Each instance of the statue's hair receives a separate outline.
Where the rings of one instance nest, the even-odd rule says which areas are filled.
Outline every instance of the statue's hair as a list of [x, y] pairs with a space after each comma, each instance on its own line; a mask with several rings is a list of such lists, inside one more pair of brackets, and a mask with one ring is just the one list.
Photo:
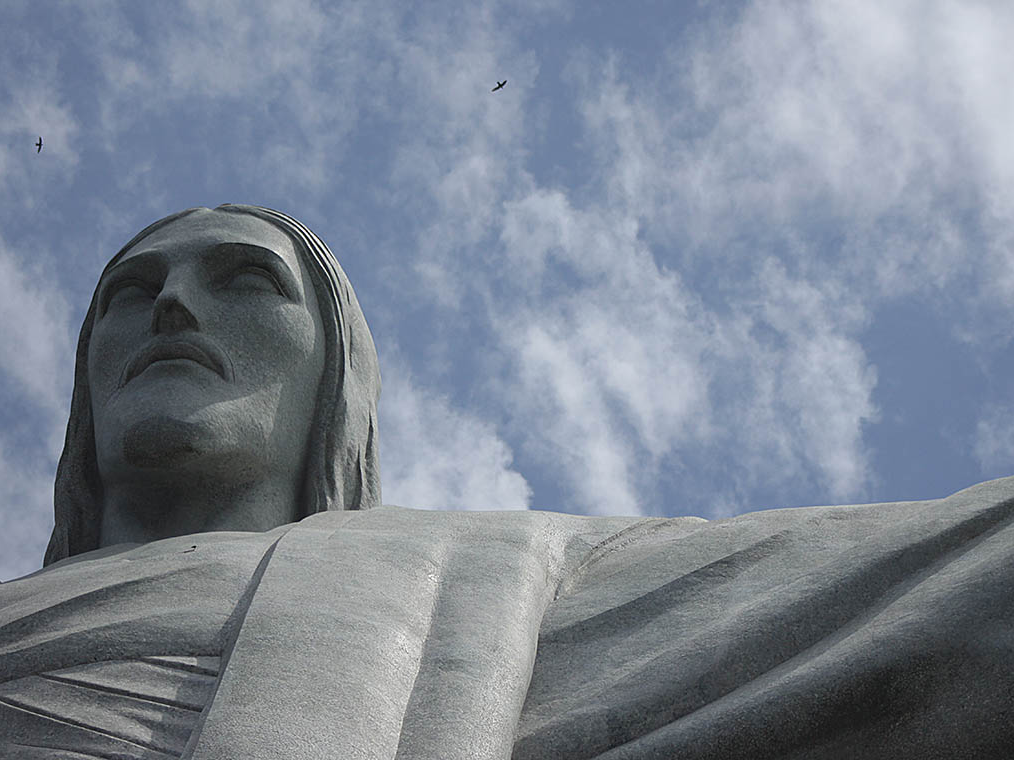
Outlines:
[[[257, 206], [224, 204], [214, 211], [252, 215], [268, 222], [288, 235], [308, 272], [316, 293], [324, 331], [325, 353], [324, 369], [317, 395], [313, 428], [309, 437], [299, 518], [328, 509], [367, 509], [381, 504], [377, 423], [377, 406], [380, 390], [380, 375], [376, 350], [358, 301], [343, 270], [327, 245], [299, 221], [279, 211]], [[43, 565], [98, 548], [102, 486], [97, 466], [87, 361], [99, 290], [97, 286], [81, 328], [77, 349], [73, 394], [64, 447], [57, 470], [54, 498], [55, 524]], [[128, 250], [148, 235], [166, 225], [204, 208], [191, 208], [160, 219], [139, 232], [108, 262], [98, 282]]]

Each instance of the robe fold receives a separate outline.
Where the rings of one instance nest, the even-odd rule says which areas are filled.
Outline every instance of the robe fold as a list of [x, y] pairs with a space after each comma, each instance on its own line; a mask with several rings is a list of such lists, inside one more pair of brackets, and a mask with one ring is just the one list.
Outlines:
[[386, 507], [365, 511], [321, 513], [266, 533], [210, 533], [102, 550], [74, 557], [0, 587], [0, 756], [34, 758], [187, 758], [191, 760], [545, 758], [1009, 758], [1014, 750], [1014, 480], [1006, 477], [934, 501], [769, 510], [722, 520], [582, 517], [546, 512], [437, 512]]

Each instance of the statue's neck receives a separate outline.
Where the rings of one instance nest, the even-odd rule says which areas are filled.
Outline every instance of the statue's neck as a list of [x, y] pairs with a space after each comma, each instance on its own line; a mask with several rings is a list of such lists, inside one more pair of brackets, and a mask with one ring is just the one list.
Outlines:
[[298, 515], [299, 488], [297, 483], [277, 482], [267, 479], [241, 484], [228, 484], [209, 478], [204, 483], [198, 476], [183, 478], [177, 476], [164, 482], [157, 478], [139, 479], [126, 483], [104, 485], [99, 547], [123, 543], [144, 543], [170, 537], [213, 531], [265, 531], [296, 520]]

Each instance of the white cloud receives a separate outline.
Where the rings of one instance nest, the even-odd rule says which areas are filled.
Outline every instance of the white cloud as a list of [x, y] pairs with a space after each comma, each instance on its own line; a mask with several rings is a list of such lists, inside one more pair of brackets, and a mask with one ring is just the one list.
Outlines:
[[[689, 152], [667, 151], [675, 189], [686, 178], [697, 178], [706, 202], [695, 207], [698, 241], [717, 235], [733, 220], [802, 225], [814, 211], [848, 230], [852, 244], [845, 247], [846, 265], [882, 298], [909, 292], [938, 293], [960, 276], [977, 273], [977, 289], [991, 291], [990, 260], [997, 258], [994, 246], [970, 233], [965, 216], [1014, 220], [1014, 155], [1008, 137], [1014, 127], [1014, 105], [1008, 95], [1014, 82], [1014, 54], [1003, 30], [1014, 28], [1014, 9], [1009, 4], [934, 2], [877, 3], [865, 1], [807, 6], [777, 2], [750, 5], [725, 38], [712, 30], [699, 36], [691, 52], [689, 79], [698, 117], [713, 123]], [[820, 253], [806, 246], [798, 254], [809, 257]], [[722, 194], [726, 203], [710, 202]]]
[[564, 337], [549, 334], [541, 324], [532, 324], [518, 337], [516, 385], [511, 396], [527, 428], [526, 444], [535, 456], [543, 453], [545, 461], [553, 463], [553, 476], [563, 479], [575, 495], [574, 503], [552, 507], [586, 512], [635, 514], [640, 511], [636, 490], [632, 482], [631, 455], [624, 431], [617, 430], [598, 378], [593, 369], [587, 366], [580, 347], [575, 350]]
[[575, 493], [574, 502], [559, 507], [601, 513], [635, 513], [645, 510], [644, 492], [662, 458], [683, 441], [706, 434], [710, 412], [707, 400], [707, 370], [699, 361], [712, 327], [697, 298], [685, 289], [676, 273], [658, 270], [629, 220], [602, 210], [579, 211], [559, 192], [538, 191], [506, 206], [501, 240], [505, 249], [505, 268], [510, 274], [510, 287], [495, 301], [493, 321], [512, 370], [507, 402], [517, 411], [526, 445], [534, 451], [550, 450], [563, 464], [552, 476], [564, 479]]
[[0, 325], [0, 377], [3, 381], [8, 420], [0, 433], [0, 513], [3, 517], [0, 533], [0, 579], [6, 580], [40, 568], [53, 517], [53, 482], [57, 458], [62, 445], [73, 367], [73, 344], [69, 329], [69, 308], [63, 296], [53, 285], [54, 277], [40, 266], [26, 267], [27, 255], [9, 249], [0, 240]]
[[[0, 80], [0, 112], [5, 116], [0, 122], [0, 196], [8, 208], [16, 207], [25, 211], [37, 210], [47, 197], [49, 187], [55, 184], [64, 185], [72, 179], [80, 159], [76, 139], [79, 133], [79, 125], [68, 104], [58, 69], [59, 58], [54, 51], [46, 49], [36, 41], [6, 34], [0, 55], [0, 70], [11, 73]], [[34, 144], [40, 135], [43, 139], [43, 151], [39, 154]]]
[[1007, 404], [990, 404], [985, 406], [977, 423], [972, 443], [974, 456], [979, 463], [982, 473], [988, 477], [998, 477], [1010, 474], [1014, 463], [1014, 406]]
[[[102, 75], [93, 94], [102, 124], [94, 136], [114, 158], [134, 142], [122, 137], [153, 122], [186, 126], [213, 121], [217, 139], [227, 138], [245, 157], [238, 162], [232, 152], [210, 151], [201, 143], [192, 144], [187, 159], [214, 185], [237, 177], [257, 194], [316, 196], [333, 188], [351, 131], [363, 107], [377, 103], [379, 94], [392, 90], [383, 80], [388, 68], [374, 66], [363, 48], [390, 23], [391, 14], [379, 5], [349, 2], [333, 9], [308, 0], [251, 3], [228, 0], [213, 3], [193, 2], [171, 8], [153, 6], [128, 18], [118, 6], [91, 4], [71, 9], [96, 44], [86, 48]], [[186, 148], [175, 142], [168, 147], [176, 153]]]
[[[834, 101], [835, 84], [824, 88], [816, 121], [805, 111], [806, 93], [822, 83], [794, 82], [812, 67], [805, 56], [780, 70], [751, 29], [749, 13], [726, 51], [715, 37], [702, 40], [693, 65], [673, 65], [650, 82], [629, 79], [619, 58], [582, 52], [566, 71], [584, 127], [579, 140], [592, 151], [590, 184], [579, 191], [542, 188], [502, 157], [519, 155], [526, 141], [524, 113], [515, 106], [488, 122], [495, 100], [476, 101], [459, 80], [467, 62], [480, 70], [489, 57], [475, 51], [442, 59], [426, 46], [412, 49], [420, 82], [443, 83], [427, 111], [413, 111], [412, 133], [393, 174], [399, 196], [416, 215], [426, 215], [414, 268], [442, 308], [459, 308], [464, 290], [483, 294], [495, 340], [485, 348], [492, 364], [506, 368], [490, 401], [512, 409], [510, 429], [531, 459], [559, 462], [546, 476], [564, 482], [573, 501], [558, 508], [594, 512], [660, 511], [656, 483], [661, 472], [714, 451], [709, 473], [730, 483], [725, 502], [756, 483], [817, 483], [837, 500], [861, 495], [871, 480], [861, 427], [877, 418], [871, 398], [876, 376], [855, 336], [866, 324], [867, 302], [848, 285], [884, 258], [870, 255], [859, 265], [835, 263], [815, 249], [805, 232], [787, 234], [784, 227], [807, 210], [816, 195], [845, 197], [842, 213], [866, 224], [911, 184], [906, 167], [884, 169], [886, 155], [898, 147], [889, 142], [869, 161], [880, 172], [872, 195], [856, 183], [853, 164], [866, 135], [820, 132], [848, 112], [848, 104]], [[785, 58], [807, 31], [786, 15], [766, 22], [765, 33]], [[702, 290], [686, 275], [702, 262], [718, 267], [720, 289]], [[657, 81], [696, 82], [695, 100], [673, 98]], [[754, 248], [743, 240], [774, 223], [775, 234]], [[757, 343], [756, 328], [776, 336], [771, 345]], [[946, 268], [952, 257], [938, 247], [932, 254]], [[910, 256], [928, 258], [925, 249], [909, 244]], [[766, 257], [792, 266], [761, 268]], [[866, 254], [881, 241], [865, 236]], [[783, 93], [773, 107], [767, 99], [772, 90]], [[753, 56], [766, 66], [752, 71]], [[880, 266], [891, 275], [902, 267]]]
[[[599, 513], [661, 512], [654, 484], [663, 468], [676, 469], [682, 460], [701, 460], [700, 451], [714, 451], [709, 478], [721, 471], [731, 493], [758, 486], [814, 479], [836, 500], [861, 495], [869, 480], [867, 455], [862, 444], [862, 425], [877, 418], [871, 398], [876, 377], [853, 333], [865, 323], [865, 312], [835, 281], [810, 281], [789, 275], [777, 260], [742, 265], [744, 278], [728, 303], [709, 306], [672, 271], [659, 267], [639, 237], [633, 220], [603, 209], [578, 211], [558, 192], [539, 192], [506, 206], [503, 237], [507, 267], [515, 276], [494, 320], [513, 371], [508, 401], [518, 417], [532, 426], [523, 432], [528, 449], [564, 463], [553, 475], [565, 479], [576, 501], [559, 507]], [[572, 287], [559, 294], [562, 264]], [[758, 329], [771, 339], [759, 340]]]
[[[365, 121], [385, 129], [395, 122], [403, 132], [388, 148], [399, 153], [397, 174], [417, 174], [431, 147], [453, 144], [460, 149], [453, 162], [440, 161], [440, 199], [445, 209], [457, 209], [462, 195], [483, 188], [473, 177], [502, 170], [517, 157], [503, 154], [504, 138], [523, 124], [522, 95], [538, 76], [535, 56], [518, 50], [506, 30], [518, 24], [516, 7], [506, 11], [493, 1], [456, 10], [432, 7], [424, 14], [411, 14], [393, 3], [346, 2], [337, 7], [308, 0], [222, 2], [189, 2], [170, 10], [155, 7], [129, 20], [121, 10], [107, 4], [74, 8], [96, 44], [89, 49], [104, 76], [95, 94], [102, 120], [101, 138], [110, 154], [119, 148], [118, 138], [150, 120], [200, 122], [210, 118], [246, 156], [238, 164], [232, 155], [204, 154], [196, 145], [192, 155], [212, 177], [238, 175], [246, 186], [312, 202], [347, 179], [344, 163], [356, 129]], [[505, 70], [511, 70], [511, 98], [488, 98], [487, 84]], [[433, 233], [441, 237], [449, 227], [481, 227], [483, 217], [465, 212]], [[556, 3], [535, 3], [529, 12], [538, 15], [566, 12]], [[468, 209], [475, 210], [484, 198], [468, 196]], [[404, 214], [407, 204], [399, 197], [397, 205]]]
[[[556, 291], [535, 291], [542, 305], [529, 316], [556, 340], [554, 350], [537, 353], [560, 376], [583, 342], [581, 323], [559, 302], [599, 303], [606, 290], [644, 308], [673, 309], [673, 301], [652, 292], [651, 283], [665, 283], [667, 267], [680, 270], [690, 306], [681, 346], [712, 342], [706, 350], [691, 349], [683, 367], [709, 390], [694, 395], [704, 426], [683, 428], [680, 415], [659, 416], [651, 403], [628, 403], [602, 436], [614, 438], [627, 502], [646, 503], [637, 450], [666, 451], [672, 464], [702, 446], [727, 460], [716, 468], [737, 492], [766, 483], [792, 489], [794, 480], [815, 482], [834, 500], [859, 499], [873, 482], [862, 427], [879, 419], [872, 397], [877, 375], [858, 340], [878, 304], [908, 293], [953, 310], [954, 330], [967, 340], [1009, 341], [1014, 283], [1014, 183], [1007, 136], [1014, 127], [1009, 91], [1014, 54], [998, 29], [1011, 28], [1014, 15], [1006, 5], [834, 3], [808, 7], [776, 2], [748, 5], [733, 25], [703, 27], [648, 81], [631, 78], [620, 57], [583, 50], [574, 56], [565, 75], [574, 88], [594, 171], [580, 206], [566, 192], [524, 191], [508, 205], [501, 240], [523, 274], [511, 285], [524, 288], [554, 276]], [[624, 360], [612, 369], [581, 363], [586, 414], [608, 414], [610, 394], [642, 399], [635, 377], [666, 378], [663, 356], [672, 357], [666, 320], [641, 319], [639, 336], [622, 341]], [[604, 246], [577, 231], [608, 218]], [[560, 286], [561, 264], [579, 283]], [[561, 429], [577, 424], [569, 413], [559, 412]], [[648, 247], [658, 266], [636, 252]], [[595, 266], [608, 285], [594, 283]], [[648, 418], [669, 435], [653, 433]], [[760, 346], [757, 331], [772, 338]], [[589, 448], [598, 439], [585, 430]]]
[[[444, 26], [431, 26], [411, 41], [394, 43], [398, 74], [398, 89], [406, 98], [396, 117], [403, 142], [395, 153], [389, 205], [417, 219], [421, 229], [412, 274], [420, 276], [425, 288], [444, 305], [458, 307], [463, 293], [458, 272], [472, 258], [480, 261], [488, 250], [484, 243], [497, 231], [502, 202], [514, 194], [516, 185], [529, 182], [524, 167], [528, 130], [527, 110], [539, 77], [538, 59], [495, 26], [488, 7], [457, 14]], [[510, 70], [509, 88], [494, 96], [487, 85], [503, 75]]]
[[509, 447], [497, 434], [493, 425], [469, 412], [454, 407], [447, 398], [416, 385], [403, 362], [395, 360], [384, 362], [383, 390], [379, 414], [381, 463], [384, 503], [419, 508], [469, 509], [526, 509], [531, 501], [531, 491], [523, 476], [512, 468], [513, 455]]
[[[863, 310], [832, 280], [810, 282], [790, 277], [781, 263], [771, 259], [764, 262], [758, 278], [758, 296], [751, 314], [753, 326], [764, 325], [775, 331], [785, 346], [777, 354], [778, 366], [770, 366], [764, 346], [743, 345], [739, 349], [772, 374], [779, 422], [770, 419], [766, 425], [791, 430], [797, 447], [796, 458], [818, 469], [833, 500], [856, 498], [868, 484], [868, 456], [862, 443], [862, 424], [876, 421], [878, 413], [872, 401], [877, 372], [870, 366], [858, 341], [851, 335], [865, 322]], [[795, 468], [782, 469], [786, 475]]]
[[37, 570], [41, 567], [46, 547], [53, 525], [53, 484], [55, 465], [12, 456], [12, 445], [0, 438], [0, 513], [3, 517], [0, 532], [0, 581], [7, 581]]
[[74, 346], [70, 332], [69, 306], [63, 295], [54, 285], [55, 277], [40, 266], [26, 265], [30, 258], [21, 252], [12, 252], [0, 239], [0, 323], [5, 327], [0, 333], [0, 371], [13, 380], [22, 396], [37, 406], [50, 420], [58, 420], [65, 414], [72, 376]]

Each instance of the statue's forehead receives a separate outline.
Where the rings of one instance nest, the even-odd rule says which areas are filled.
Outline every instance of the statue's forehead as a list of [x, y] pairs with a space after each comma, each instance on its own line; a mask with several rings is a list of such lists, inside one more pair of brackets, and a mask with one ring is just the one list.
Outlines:
[[282, 231], [268, 222], [251, 215], [208, 210], [199, 210], [165, 225], [146, 236], [125, 252], [120, 261], [151, 251], [158, 251], [172, 257], [196, 254], [206, 249], [224, 242], [248, 243], [270, 249], [282, 257], [297, 272], [301, 266], [290, 238]]

